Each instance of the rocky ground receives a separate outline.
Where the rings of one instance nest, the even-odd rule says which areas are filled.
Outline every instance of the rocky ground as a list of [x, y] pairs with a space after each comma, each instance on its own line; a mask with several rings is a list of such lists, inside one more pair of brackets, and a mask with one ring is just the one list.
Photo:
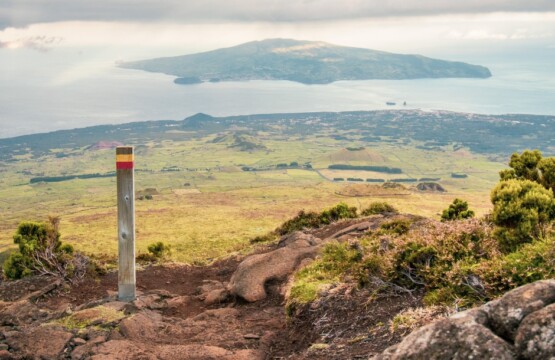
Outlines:
[[[48, 278], [33, 278], [0, 284], [0, 359], [274, 359], [365, 359], [374, 356], [384, 359], [466, 359], [482, 352], [501, 359], [555, 359], [555, 304], [555, 281], [538, 282], [535, 288], [514, 291], [497, 302], [452, 318], [441, 320], [418, 330], [403, 339], [403, 332], [391, 332], [389, 323], [400, 312], [420, 305], [421, 293], [394, 293], [369, 301], [371, 289], [356, 289], [353, 285], [343, 284], [328, 289], [316, 303], [296, 309], [295, 314], [286, 315], [284, 307], [290, 276], [295, 270], [316, 256], [323, 243], [332, 239], [349, 241], [380, 225], [384, 220], [403, 215], [387, 215], [340, 222], [324, 228], [305, 233], [296, 233], [284, 238], [277, 244], [261, 247], [255, 254], [230, 258], [205, 267], [177, 265], [151, 266], [137, 272], [138, 298], [129, 304], [116, 300], [117, 274], [113, 273], [70, 287]], [[467, 357], [452, 356], [426, 344], [438, 344], [443, 349], [456, 348], [465, 349]], [[432, 339], [423, 344], [422, 339]]]

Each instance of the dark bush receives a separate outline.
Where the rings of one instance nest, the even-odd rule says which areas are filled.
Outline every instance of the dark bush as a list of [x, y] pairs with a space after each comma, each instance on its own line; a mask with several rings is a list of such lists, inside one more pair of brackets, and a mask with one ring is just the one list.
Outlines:
[[349, 207], [346, 203], [341, 203], [331, 208], [324, 211], [320, 215], [320, 222], [323, 224], [329, 224], [333, 222], [337, 221], [341, 219], [352, 218], [357, 218], [357, 207]]
[[307, 228], [317, 228], [323, 225], [326, 225], [341, 219], [352, 218], [357, 218], [357, 207], [349, 207], [346, 203], [341, 203], [331, 208], [323, 211], [321, 213], [300, 211], [297, 216], [285, 222], [274, 231], [279, 235], [284, 235]]
[[276, 231], [279, 235], [283, 235], [287, 234], [307, 228], [315, 228], [320, 226], [320, 218], [318, 213], [314, 212], [306, 212], [302, 209], [295, 217], [284, 222], [281, 226], [276, 229]]
[[497, 233], [500, 242], [505, 252], [510, 252], [515, 250], [521, 245], [532, 241], [539, 238], [545, 238], [549, 226], [555, 218], [555, 200], [551, 189], [547, 189], [537, 182], [526, 180], [511, 179], [502, 181], [492, 190], [491, 196], [491, 200], [494, 206], [492, 217], [493, 222], [498, 226]]
[[474, 211], [468, 209], [468, 203], [460, 199], [457, 198], [453, 200], [452, 204], [450, 204], [448, 208], [444, 210], [441, 217], [442, 221], [447, 221], [463, 219], [471, 218], [475, 215]]
[[149, 245], [148, 246], [148, 250], [150, 254], [159, 259], [161, 259], [165, 257], [170, 254], [171, 250], [171, 246], [163, 242], [159, 241], [160, 242], [153, 243]]
[[380, 228], [381, 228], [381, 232], [384, 233], [400, 235], [407, 233], [410, 229], [411, 221], [406, 219], [396, 219], [388, 222], [383, 223]]
[[363, 210], [361, 214], [364, 216], [375, 215], [373, 214], [394, 213], [398, 213], [397, 209], [391, 205], [385, 202], [372, 202], [367, 208]]

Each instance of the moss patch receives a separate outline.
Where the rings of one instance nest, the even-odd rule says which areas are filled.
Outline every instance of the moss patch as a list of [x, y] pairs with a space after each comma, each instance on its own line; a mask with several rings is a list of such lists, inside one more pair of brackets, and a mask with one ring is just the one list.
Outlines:
[[81, 310], [63, 318], [56, 320], [54, 323], [61, 325], [69, 330], [81, 330], [93, 326], [99, 329], [110, 329], [114, 323], [122, 319], [126, 316], [122, 311], [118, 311], [112, 308], [104, 306], [98, 306], [93, 308]]

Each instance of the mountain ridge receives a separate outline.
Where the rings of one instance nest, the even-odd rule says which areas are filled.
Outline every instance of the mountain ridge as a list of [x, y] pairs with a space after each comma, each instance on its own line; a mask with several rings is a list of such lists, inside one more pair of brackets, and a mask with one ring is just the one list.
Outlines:
[[[0, 164], [4, 161], [13, 161], [20, 155], [31, 153], [34, 158], [48, 154], [53, 146], [78, 149], [90, 146], [101, 141], [117, 141], [123, 143], [141, 145], [152, 140], [160, 141], [165, 139], [185, 140], [228, 131], [246, 130], [252, 132], [267, 132], [281, 136], [307, 136], [319, 132], [337, 140], [350, 140], [370, 144], [394, 137], [400, 141], [409, 141], [414, 140], [424, 142], [420, 147], [430, 149], [450, 143], [457, 143], [479, 153], [494, 154], [507, 154], [529, 148], [529, 140], [522, 135], [537, 138], [536, 145], [543, 151], [551, 153], [555, 143], [554, 116], [518, 114], [487, 115], [441, 111], [408, 110], [390, 110], [257, 114], [216, 117], [201, 113], [190, 116], [182, 120], [158, 120], [109, 125], [99, 125], [81, 128], [55, 131], [47, 133], [32, 134], [0, 139]], [[343, 130], [356, 128], [357, 136], [350, 138], [335, 133], [329, 134], [327, 129]]]

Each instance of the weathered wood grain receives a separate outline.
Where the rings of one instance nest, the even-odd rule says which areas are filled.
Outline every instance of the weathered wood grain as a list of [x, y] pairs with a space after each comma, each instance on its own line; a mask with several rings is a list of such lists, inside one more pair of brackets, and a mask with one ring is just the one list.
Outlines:
[[[119, 261], [118, 278], [118, 299], [124, 301], [130, 301], [135, 299], [136, 293], [135, 254], [135, 216], [134, 201], [135, 197], [134, 184], [134, 168], [117, 168], [117, 197], [118, 219], [118, 257]], [[120, 154], [126, 154], [133, 155], [133, 147], [118, 147], [116, 150], [116, 156]]]

